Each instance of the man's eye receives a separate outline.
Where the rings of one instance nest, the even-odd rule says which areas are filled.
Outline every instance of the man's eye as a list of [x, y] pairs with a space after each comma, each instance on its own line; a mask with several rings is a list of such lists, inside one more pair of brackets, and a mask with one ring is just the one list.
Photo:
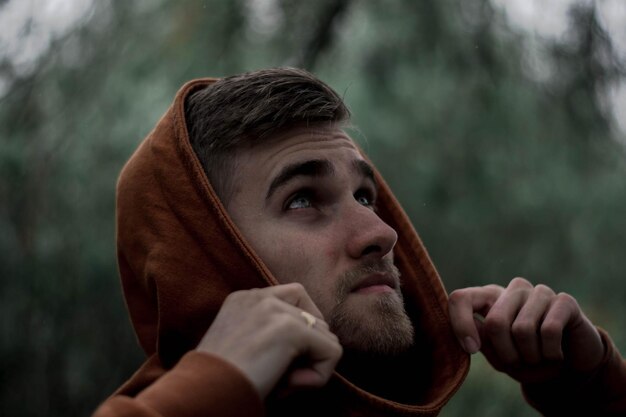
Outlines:
[[363, 205], [364, 206], [369, 207], [373, 207], [375, 202], [374, 203], [374, 199], [368, 191], [360, 191], [355, 194], [355, 198], [358, 203]]
[[298, 209], [309, 208], [312, 206], [310, 197], [304, 195], [300, 195], [293, 198], [293, 199], [289, 201], [286, 208], [289, 209]]

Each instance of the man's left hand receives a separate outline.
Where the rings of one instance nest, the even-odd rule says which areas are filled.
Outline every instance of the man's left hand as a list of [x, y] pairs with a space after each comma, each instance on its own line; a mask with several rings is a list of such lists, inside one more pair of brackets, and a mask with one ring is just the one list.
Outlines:
[[598, 331], [582, 311], [574, 298], [564, 293], [557, 294], [545, 285], [534, 285], [522, 278], [514, 278], [506, 288], [495, 285], [466, 288], [451, 292], [449, 300], [449, 310], [453, 329], [460, 343], [469, 354], [480, 350], [494, 367], [523, 383], [542, 382], [558, 377], [565, 369], [583, 374], [592, 371], [598, 367], [604, 355], [604, 346]]

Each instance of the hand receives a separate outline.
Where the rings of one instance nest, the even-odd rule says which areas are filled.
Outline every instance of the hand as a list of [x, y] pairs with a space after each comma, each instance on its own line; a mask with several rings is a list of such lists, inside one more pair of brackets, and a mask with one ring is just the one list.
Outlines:
[[583, 313], [574, 298], [564, 293], [557, 294], [545, 285], [534, 286], [522, 278], [514, 278], [506, 288], [494, 285], [461, 289], [450, 294], [449, 309], [453, 330], [459, 341], [468, 353], [474, 353], [480, 350], [494, 367], [523, 383], [547, 381], [560, 375], [564, 369], [582, 373], [593, 371], [600, 363], [604, 355], [604, 345], [596, 328]]
[[[294, 283], [265, 288], [234, 292], [227, 297], [214, 321], [198, 346], [196, 350], [212, 353], [232, 363], [244, 373], [256, 388], [263, 400], [284, 376], [289, 388], [310, 387], [319, 387], [326, 384], [342, 354], [342, 348], [336, 336], [330, 332], [320, 312], [308, 295], [302, 285]], [[302, 315], [303, 311], [311, 314], [317, 318], [314, 326], [309, 326], [306, 318]]]

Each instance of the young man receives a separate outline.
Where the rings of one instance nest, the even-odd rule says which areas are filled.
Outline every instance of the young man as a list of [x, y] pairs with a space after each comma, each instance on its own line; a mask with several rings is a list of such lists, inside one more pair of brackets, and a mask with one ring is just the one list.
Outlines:
[[[127, 303], [135, 329], [148, 358], [140, 370], [95, 412], [97, 416], [195, 416], [316, 415], [403, 416], [436, 415], [461, 384], [469, 367], [468, 354], [481, 350], [495, 367], [521, 382], [527, 400], [547, 416], [586, 412], [595, 415], [623, 415], [626, 411], [626, 366], [606, 334], [593, 326], [571, 297], [517, 277], [506, 289], [494, 285], [455, 291], [448, 300], [438, 276], [410, 222], [374, 167], [345, 131], [350, 113], [334, 91], [305, 71], [276, 68], [218, 80], [208, 79], [192, 81], [181, 88], [171, 108], [125, 166], [118, 185], [118, 259]], [[473, 319], [476, 312], [485, 320]]]

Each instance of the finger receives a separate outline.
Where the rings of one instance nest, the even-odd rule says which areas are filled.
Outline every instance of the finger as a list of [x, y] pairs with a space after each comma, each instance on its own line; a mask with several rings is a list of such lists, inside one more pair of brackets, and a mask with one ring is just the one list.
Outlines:
[[312, 372], [304, 381], [295, 381], [305, 385], [321, 384], [328, 378], [341, 355], [341, 347], [335, 335], [328, 331], [328, 327], [321, 317], [316, 320], [315, 327], [309, 327], [302, 313], [307, 308], [309, 314], [321, 316], [301, 285], [288, 285], [269, 288], [244, 290], [233, 293], [226, 298], [214, 322], [207, 332], [198, 346], [199, 350], [215, 354], [234, 364], [246, 375], [264, 399], [288, 370], [295, 359], [302, 358]]
[[519, 278], [513, 280], [494, 304], [485, 318], [483, 329], [483, 335], [493, 347], [493, 351], [497, 356], [499, 362], [506, 366], [511, 366], [519, 362], [520, 356], [513, 340], [511, 329], [512, 324], [527, 298], [533, 286], [526, 280]]
[[[330, 331], [328, 325], [317, 308], [304, 289], [300, 284], [288, 284], [276, 289], [274, 294], [282, 303], [281, 308], [295, 318], [298, 326], [290, 332], [297, 344], [298, 351], [293, 361], [287, 378], [288, 386], [292, 388], [307, 387], [320, 387], [326, 384], [333, 372], [343, 352], [342, 348], [336, 335]], [[308, 322], [302, 314], [303, 310], [318, 317], [313, 326], [309, 326]]]
[[299, 356], [293, 363], [293, 369], [288, 378], [288, 384], [292, 387], [320, 387], [326, 384], [330, 378], [343, 352], [342, 348], [336, 336], [332, 333], [324, 334], [320, 332], [309, 332], [303, 334], [301, 339], [302, 343], [301, 348], [302, 350]]
[[513, 338], [523, 361], [528, 364], [538, 364], [542, 358], [542, 345], [539, 330], [542, 324], [544, 317], [549, 309], [551, 302], [555, 295], [553, 291], [548, 287], [544, 285], [537, 285], [532, 291], [517, 315], [511, 327]]
[[308, 329], [314, 329], [334, 336], [334, 334], [329, 330], [329, 326], [323, 318], [315, 317], [315, 321], [313, 325], [309, 325], [309, 320], [302, 314], [305, 313], [312, 314], [305, 310], [287, 303], [279, 299], [280, 302], [284, 303], [281, 307], [284, 311], [288, 312], [297, 318], [297, 320], [301, 322], [302, 326], [306, 327]]
[[567, 295], [561, 292], [553, 301], [545, 317], [540, 330], [542, 341], [542, 353], [545, 358], [551, 360], [559, 361], [564, 359], [562, 345], [563, 333], [565, 328], [572, 319], [578, 304]]
[[307, 312], [303, 310], [300, 310], [300, 314], [304, 319], [306, 321], [307, 327], [312, 328], [316, 325], [317, 320], [314, 316]]
[[503, 291], [502, 287], [492, 285], [482, 287], [474, 287], [457, 290], [451, 293], [449, 297], [449, 311], [452, 328], [459, 342], [466, 352], [472, 354], [477, 352], [481, 346], [481, 339], [473, 317], [475, 312], [485, 314], [491, 307]]
[[[246, 355], [232, 362], [239, 365], [260, 393], [264, 399], [282, 378], [288, 386], [299, 387], [318, 387], [324, 385], [330, 377], [342, 353], [342, 349], [336, 336], [329, 332], [325, 332], [309, 329], [303, 319], [288, 309], [303, 311], [274, 297], [265, 297], [270, 301], [264, 301], [263, 310], [272, 312], [267, 315], [266, 326], [259, 329], [254, 338], [248, 340], [246, 344]], [[294, 381], [290, 382], [291, 374], [295, 372], [296, 376]], [[256, 341], [262, 342], [255, 346]]]
[[[289, 295], [289, 292], [294, 290], [293, 289], [280, 289], [283, 291], [266, 291], [262, 293], [263, 296], [258, 298], [254, 308], [258, 317], [281, 317], [289, 320], [289, 325], [294, 324], [303, 329], [319, 331], [329, 336], [336, 337], [330, 332], [328, 324], [323, 319], [312, 314], [314, 313], [289, 303], [289, 301], [294, 301], [299, 296], [293, 294]], [[310, 318], [305, 318], [304, 313], [311, 315], [315, 320], [314, 325], [310, 326]], [[297, 287], [295, 291], [300, 291]]]
[[598, 367], [605, 355], [605, 346], [598, 330], [580, 309], [574, 299], [567, 295], [563, 294], [571, 299], [575, 305], [575, 309], [572, 313], [570, 320], [563, 333], [562, 346], [565, 360], [576, 370], [580, 372], [590, 372]]

